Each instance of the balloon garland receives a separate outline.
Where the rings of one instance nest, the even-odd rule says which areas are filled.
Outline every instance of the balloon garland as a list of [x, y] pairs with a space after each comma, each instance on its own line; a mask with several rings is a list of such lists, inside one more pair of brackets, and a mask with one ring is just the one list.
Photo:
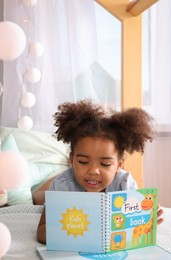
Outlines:
[[22, 110], [23, 107], [25, 112], [27, 108], [32, 108], [36, 103], [36, 98], [34, 94], [29, 91], [27, 91], [26, 85], [29, 86], [39, 83], [41, 79], [41, 72], [38, 68], [33, 66], [30, 61], [33, 57], [35, 59], [42, 56], [44, 51], [43, 45], [38, 41], [32, 41], [31, 37], [32, 31], [31, 18], [32, 8], [34, 8], [37, 3], [37, 0], [24, 0], [22, 1], [25, 6], [26, 10], [28, 14], [25, 18], [24, 20], [27, 25], [27, 45], [26, 64], [26, 68], [25, 72], [23, 76], [22, 89], [19, 111], [19, 118], [17, 124], [18, 128], [25, 130], [30, 130], [33, 126], [33, 121], [31, 117], [27, 115], [23, 115]]

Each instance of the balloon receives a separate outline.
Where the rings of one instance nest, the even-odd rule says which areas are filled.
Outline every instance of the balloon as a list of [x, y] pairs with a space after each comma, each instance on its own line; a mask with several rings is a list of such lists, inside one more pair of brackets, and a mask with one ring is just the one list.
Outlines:
[[41, 76], [41, 72], [37, 68], [33, 67], [34, 68], [27, 69], [26, 76], [27, 80], [31, 83], [36, 83], [40, 80]]
[[12, 60], [16, 58], [21, 55], [25, 48], [26, 44], [26, 37], [24, 32], [21, 27], [20, 27], [16, 24], [12, 22], [6, 21], [2, 22], [0, 22], [0, 59], [5, 60]]
[[37, 1], [38, 0], [23, 0], [23, 4], [27, 5], [25, 6], [31, 6], [29, 7], [36, 5]]
[[23, 106], [28, 108], [34, 106], [34, 105], [36, 101], [35, 95], [29, 92], [27, 92], [23, 94], [21, 99], [21, 103]]
[[3, 257], [5, 255], [9, 248], [11, 243], [11, 235], [8, 228], [2, 223], [0, 221], [0, 257]]
[[0, 152], [0, 189], [12, 189], [20, 186], [28, 177], [29, 176], [28, 171], [28, 165], [26, 160], [19, 152], [3, 151], [5, 152]]
[[24, 116], [19, 119], [17, 124], [18, 128], [25, 130], [30, 130], [31, 129], [33, 125], [33, 121], [30, 117], [26, 116]]
[[6, 204], [7, 202], [7, 191], [4, 189], [0, 189], [0, 206], [2, 206]]
[[33, 56], [38, 57], [42, 55], [44, 51], [44, 49], [41, 43], [39, 42], [34, 42], [30, 44], [29, 47], [29, 53]]

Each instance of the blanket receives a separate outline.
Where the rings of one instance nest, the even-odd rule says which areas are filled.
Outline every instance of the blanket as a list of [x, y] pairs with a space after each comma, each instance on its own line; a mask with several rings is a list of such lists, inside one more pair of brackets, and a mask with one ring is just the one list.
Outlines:
[[[3, 260], [22, 259], [35, 260], [39, 259], [38, 253], [37, 255], [36, 248], [43, 245], [37, 242], [36, 235], [37, 226], [42, 212], [43, 206], [31, 205], [15, 205], [17, 206], [12, 206], [0, 208], [0, 222], [4, 223], [9, 229], [11, 233], [12, 241], [10, 248], [6, 255], [3, 258]], [[157, 244], [171, 253], [171, 208], [164, 208], [164, 217], [165, 221], [158, 227], [157, 234]]]

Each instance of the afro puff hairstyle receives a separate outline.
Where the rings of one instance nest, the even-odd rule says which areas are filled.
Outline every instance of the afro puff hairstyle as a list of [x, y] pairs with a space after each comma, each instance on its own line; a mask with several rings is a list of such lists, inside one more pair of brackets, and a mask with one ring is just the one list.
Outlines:
[[131, 154], [135, 151], [143, 153], [146, 140], [152, 141], [155, 132], [154, 129], [154, 120], [151, 115], [146, 112], [142, 109], [138, 108], [130, 108], [124, 111], [119, 112], [112, 110], [108, 114], [102, 105], [94, 103], [91, 100], [87, 99], [74, 103], [66, 102], [58, 106], [58, 110], [54, 115], [55, 122], [54, 124], [57, 128], [55, 133], [57, 140], [61, 140], [65, 143], [70, 144], [72, 153], [76, 144], [81, 138], [86, 137], [96, 137], [106, 139], [113, 141], [118, 151], [119, 158], [123, 156], [125, 151]]

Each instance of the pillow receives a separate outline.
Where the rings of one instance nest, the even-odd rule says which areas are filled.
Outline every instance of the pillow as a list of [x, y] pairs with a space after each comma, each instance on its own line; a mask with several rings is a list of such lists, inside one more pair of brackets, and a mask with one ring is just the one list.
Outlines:
[[24, 156], [28, 161], [30, 161], [38, 163], [57, 164], [61, 165], [68, 165], [68, 146], [61, 141], [57, 141], [52, 135], [52, 133], [48, 133], [39, 131], [25, 131], [18, 128], [1, 127], [0, 130], [0, 135], [2, 140], [4, 140], [7, 136], [11, 134], [14, 138], [19, 150]]
[[2, 142], [1, 147], [1, 151], [10, 151], [19, 152], [19, 150], [14, 138], [10, 133]]
[[[54, 176], [61, 172], [67, 168], [68, 168], [68, 160], [64, 161], [65, 160], [60, 160], [62, 161], [61, 165], [59, 159], [58, 163], [52, 163], [51, 164], [52, 160], [48, 159], [50, 163], [47, 163], [47, 157], [45, 161], [44, 161], [40, 158], [39, 162], [35, 162], [34, 154], [29, 156], [26, 156], [27, 152], [21, 151], [18, 146], [14, 137], [11, 133], [10, 133], [6, 135], [2, 141], [1, 148], [2, 151], [12, 151], [19, 152], [26, 158], [28, 162], [29, 172], [29, 177], [26, 183], [24, 183], [18, 188], [13, 189], [8, 191], [8, 204], [10, 205], [23, 204], [33, 204], [32, 196], [32, 192], [33, 192], [38, 188], [45, 182]], [[34, 150], [33, 148], [34, 144], [32, 140], [32, 144], [30, 141], [30, 146], [32, 147], [32, 151]], [[42, 149], [41, 152], [44, 156], [44, 152]], [[50, 158], [47, 153], [45, 153], [49, 159]], [[31, 156], [33, 159], [33, 161], [30, 160]], [[44, 146], [41, 144], [42, 148]], [[28, 141], [29, 137], [27, 140]], [[24, 138], [23, 141], [24, 143]], [[43, 143], [44, 139], [42, 142]], [[51, 158], [52, 159], [53, 155]], [[33, 191], [32, 189], [33, 186]]]
[[[51, 173], [53, 173], [56, 169], [56, 165], [52, 165], [38, 164], [30, 162], [28, 162], [29, 174], [29, 178], [26, 183], [24, 183], [18, 188], [13, 189], [8, 191], [8, 205], [28, 204], [33, 204], [32, 195], [32, 186], [39, 185], [38, 187], [42, 185], [42, 182], [45, 182], [49, 175], [49, 180], [51, 177]], [[37, 189], [35, 188], [34, 188], [33, 192]]]

